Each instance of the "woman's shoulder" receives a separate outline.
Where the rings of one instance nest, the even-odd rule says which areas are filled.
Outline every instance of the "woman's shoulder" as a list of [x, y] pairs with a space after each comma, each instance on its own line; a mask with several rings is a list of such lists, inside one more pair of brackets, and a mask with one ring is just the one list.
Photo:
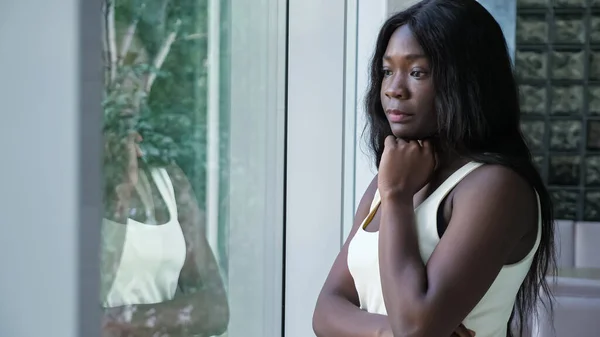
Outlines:
[[189, 186], [189, 181], [183, 170], [179, 166], [175, 164], [169, 164], [169, 165], [158, 167], [156, 169], [164, 171], [172, 182], [173, 186], [176, 190], [179, 189], [184, 188]]
[[180, 207], [188, 205], [195, 205], [196, 202], [192, 187], [190, 182], [184, 171], [180, 167], [175, 164], [172, 164], [167, 166], [161, 167], [160, 170], [163, 170], [166, 174], [172, 186], [175, 197], [176, 202], [178, 205]]
[[531, 183], [526, 180], [523, 176], [513, 169], [504, 165], [490, 164], [485, 164], [478, 167], [465, 177], [455, 188], [455, 198], [485, 198], [489, 201], [496, 207], [500, 201], [503, 207], [512, 210], [537, 210], [537, 194]]
[[371, 203], [375, 196], [378, 191], [378, 174], [376, 174], [372, 179], [365, 191], [361, 200], [361, 204], [362, 203], [364, 199], [365, 202]]
[[359, 202], [357, 209], [356, 216], [359, 218], [364, 219], [370, 211], [373, 202], [376, 194], [378, 190], [378, 175], [376, 174], [371, 181], [363, 194], [363, 195]]
[[533, 187], [523, 176], [513, 169], [507, 166], [496, 164], [481, 164], [463, 179], [460, 184], [469, 188], [476, 188], [485, 187], [496, 188], [502, 190], [528, 190], [533, 191]]

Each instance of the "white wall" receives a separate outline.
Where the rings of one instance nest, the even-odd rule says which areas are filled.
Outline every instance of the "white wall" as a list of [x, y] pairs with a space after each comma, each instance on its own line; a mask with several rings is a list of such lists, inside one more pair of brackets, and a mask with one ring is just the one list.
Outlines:
[[2, 155], [0, 173], [0, 223], [3, 231], [0, 237], [0, 263], [2, 270], [0, 281], [0, 336], [23, 337], [39, 336], [88, 337], [99, 336], [99, 309], [95, 300], [85, 299], [80, 294], [97, 294], [98, 264], [96, 245], [100, 224], [97, 206], [100, 200], [99, 177], [100, 146], [97, 120], [100, 116], [100, 59], [98, 6], [91, 1], [3, 0], [0, 4], [0, 109], [2, 116], [0, 127], [0, 151]]

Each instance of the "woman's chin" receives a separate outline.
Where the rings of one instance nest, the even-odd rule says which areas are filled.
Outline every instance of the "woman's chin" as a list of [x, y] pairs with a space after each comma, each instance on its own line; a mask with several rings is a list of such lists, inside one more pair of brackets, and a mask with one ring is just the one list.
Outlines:
[[407, 128], [406, 125], [391, 125], [392, 134], [397, 138], [402, 139], [406, 141], [417, 140], [424, 140], [429, 139], [435, 136], [435, 132], [422, 132], [413, 128]]
[[403, 128], [404, 129], [400, 130], [392, 128], [392, 134], [397, 138], [398, 138], [402, 139], [406, 141], [416, 140], [420, 140], [423, 138], [420, 138], [418, 134], [413, 132], [409, 132], [412, 130], [407, 130]]

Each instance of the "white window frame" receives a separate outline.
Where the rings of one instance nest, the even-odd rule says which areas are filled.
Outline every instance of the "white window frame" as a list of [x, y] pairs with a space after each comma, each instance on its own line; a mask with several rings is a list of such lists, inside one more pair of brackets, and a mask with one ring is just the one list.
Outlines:
[[283, 310], [284, 198], [285, 184], [285, 143], [286, 57], [286, 36], [287, 14], [286, 0], [231, 0], [229, 8], [230, 13], [229, 56], [230, 60], [229, 79], [230, 112], [229, 167], [229, 222], [228, 297], [231, 315], [227, 337], [244, 337], [252, 336], [281, 337]]
[[346, 0], [289, 0], [288, 81], [287, 162], [285, 290], [285, 318], [284, 327], [285, 337], [304, 337], [313, 335], [311, 320], [316, 298], [340, 246], [342, 232], [343, 184], [345, 97]]
[[221, 60], [221, 0], [208, 0], [208, 54], [207, 58], [208, 68], [207, 113], [207, 127], [206, 184], [206, 232], [207, 240], [218, 262], [220, 262], [222, 258], [219, 253], [218, 244], [219, 239], [218, 232], [220, 205], [219, 207], [220, 184], [220, 119], [220, 92], [221, 74], [220, 70]]

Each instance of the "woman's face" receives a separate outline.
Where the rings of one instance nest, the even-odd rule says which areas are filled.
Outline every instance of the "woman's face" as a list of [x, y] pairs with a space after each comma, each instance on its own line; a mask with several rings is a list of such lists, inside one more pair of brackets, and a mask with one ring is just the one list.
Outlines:
[[383, 67], [384, 77], [382, 83], [380, 95], [383, 109], [390, 124], [392, 132], [396, 137], [408, 140], [420, 140], [431, 136], [437, 131], [437, 120], [434, 103], [435, 91], [429, 61], [420, 45], [413, 35], [409, 25], [403, 25], [394, 32], [389, 41], [383, 59]]

